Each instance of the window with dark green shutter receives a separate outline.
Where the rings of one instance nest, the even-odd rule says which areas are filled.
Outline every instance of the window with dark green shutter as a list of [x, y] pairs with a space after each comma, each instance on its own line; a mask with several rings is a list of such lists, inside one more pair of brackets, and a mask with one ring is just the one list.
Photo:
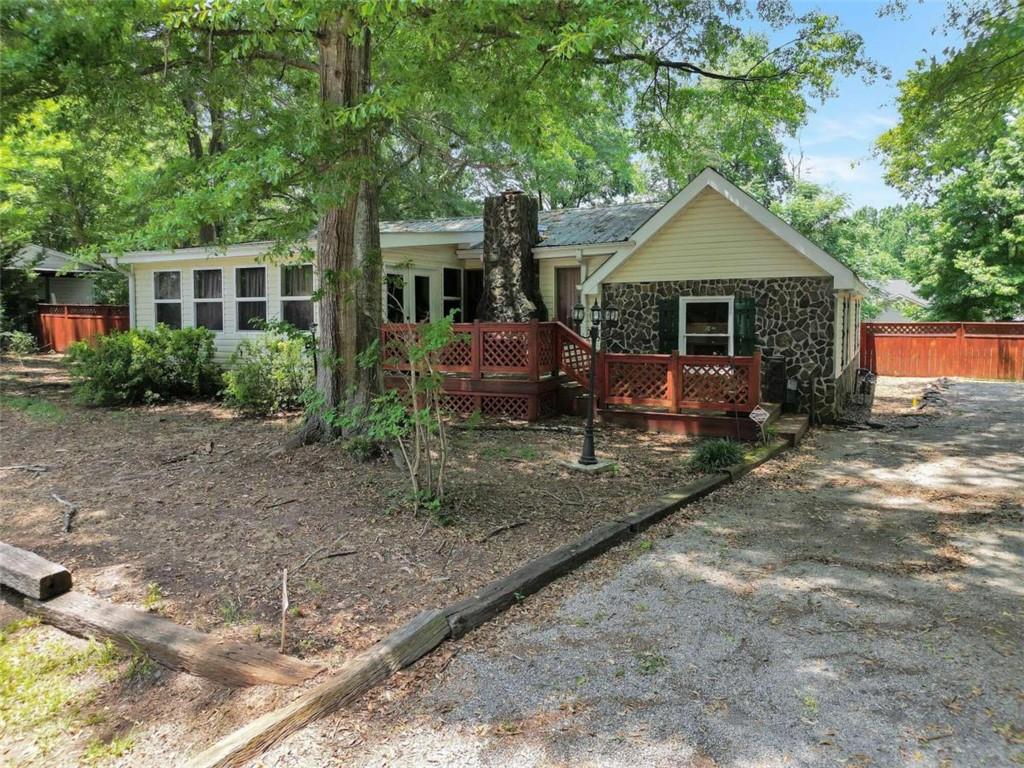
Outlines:
[[680, 301], [678, 297], [659, 300], [657, 305], [658, 313], [658, 330], [659, 336], [658, 353], [668, 354], [679, 348], [679, 313]]
[[733, 354], [743, 356], [753, 355], [756, 344], [756, 306], [753, 298], [735, 298], [734, 303], [734, 350]]

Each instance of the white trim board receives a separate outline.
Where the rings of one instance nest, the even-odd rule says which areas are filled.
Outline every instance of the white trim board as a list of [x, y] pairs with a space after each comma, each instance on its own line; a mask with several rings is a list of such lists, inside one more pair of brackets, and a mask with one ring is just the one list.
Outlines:
[[633, 234], [630, 244], [621, 248], [583, 283], [582, 290], [584, 294], [595, 294], [602, 282], [677, 214], [691, 202], [706, 188], [711, 188], [797, 251], [828, 273], [833, 276], [835, 289], [849, 289], [866, 295], [868, 289], [851, 270], [805, 237], [792, 227], [711, 168], [704, 168], [689, 184], [662, 207]]

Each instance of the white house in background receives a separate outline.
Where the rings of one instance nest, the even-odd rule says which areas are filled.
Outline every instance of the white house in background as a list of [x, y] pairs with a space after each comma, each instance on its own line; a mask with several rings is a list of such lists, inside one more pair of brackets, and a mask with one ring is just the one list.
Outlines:
[[[844, 400], [853, 384], [859, 345], [860, 304], [868, 289], [853, 272], [709, 167], [667, 202], [544, 211], [539, 213], [539, 242], [533, 249], [540, 295], [550, 318], [569, 324], [571, 309], [578, 301], [614, 303], [621, 309], [619, 326], [608, 341], [609, 350], [640, 353], [677, 350], [690, 355], [735, 355], [758, 346], [782, 366], [782, 378], [798, 379], [822, 407]], [[160, 322], [176, 327], [204, 326], [214, 331], [219, 358], [226, 358], [240, 341], [258, 333], [248, 323], [254, 319], [285, 320], [303, 329], [313, 321], [316, 280], [311, 264], [270, 264], [263, 259], [273, 243], [258, 242], [233, 245], [124, 253], [116, 261], [129, 267], [131, 326], [149, 328]], [[380, 232], [384, 269], [384, 320], [424, 319], [460, 309], [459, 320], [473, 321], [483, 289], [483, 222], [481, 216], [381, 222]]]
[[926, 309], [929, 302], [918, 295], [914, 286], [909, 281], [898, 279], [890, 280], [868, 281], [868, 285], [878, 294], [883, 310], [879, 315], [873, 318], [873, 322], [911, 322], [912, 318], [906, 314], [909, 308]]
[[72, 257], [65, 253], [38, 245], [31, 244], [23, 247], [14, 257], [9, 266], [16, 269], [27, 269], [36, 273], [40, 278], [38, 282], [39, 292], [37, 298], [40, 303], [85, 305], [94, 303], [95, 297], [95, 285], [93, 276], [97, 270], [83, 266], [71, 267]]

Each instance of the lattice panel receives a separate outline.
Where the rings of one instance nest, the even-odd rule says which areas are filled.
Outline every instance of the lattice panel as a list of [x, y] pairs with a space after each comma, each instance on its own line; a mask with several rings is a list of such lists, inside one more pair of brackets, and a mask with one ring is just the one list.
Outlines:
[[1012, 323], [964, 323], [965, 334], [969, 336], [974, 335], [981, 335], [1020, 336], [1024, 336], [1024, 323], [1020, 322]]
[[528, 361], [528, 333], [519, 331], [503, 331], [497, 332], [489, 331], [483, 333], [482, 348], [482, 368], [487, 369], [526, 369]]
[[647, 400], [661, 401], [669, 399], [668, 384], [669, 363], [653, 362], [633, 363], [609, 361], [606, 397], [610, 399], [634, 400], [638, 401]]
[[406, 335], [409, 331], [398, 331], [387, 328], [381, 330], [382, 339], [381, 344], [381, 359], [383, 367], [394, 369], [408, 369], [409, 363], [406, 348]]
[[558, 402], [557, 393], [553, 391], [540, 395], [538, 403], [538, 417], [542, 419], [554, 417], [558, 415]]
[[519, 396], [493, 396], [483, 395], [481, 399], [481, 412], [487, 416], [500, 416], [518, 420], [527, 420], [529, 411], [529, 396], [525, 395]]
[[467, 335], [456, 335], [452, 342], [442, 349], [438, 355], [438, 363], [440, 370], [450, 369], [469, 369], [472, 365], [472, 338]]
[[445, 393], [442, 399], [442, 405], [445, 410], [451, 413], [461, 415], [468, 415], [477, 410], [476, 397], [472, 395], [452, 393]]
[[955, 334], [960, 327], [960, 323], [871, 323], [865, 325], [867, 333], [877, 335], [928, 335]]
[[561, 366], [565, 373], [578, 383], [584, 386], [588, 385], [588, 379], [591, 362], [591, 353], [590, 349], [583, 347], [571, 339], [563, 337], [561, 341]]
[[748, 375], [745, 368], [723, 363], [691, 364], [683, 363], [682, 372], [681, 400], [685, 402], [720, 403], [745, 403], [749, 395]]

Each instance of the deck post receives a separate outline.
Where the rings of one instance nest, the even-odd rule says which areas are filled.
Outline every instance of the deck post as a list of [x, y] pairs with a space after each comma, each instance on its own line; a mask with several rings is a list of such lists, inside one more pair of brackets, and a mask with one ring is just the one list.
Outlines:
[[550, 374], [553, 379], [558, 378], [560, 371], [560, 357], [561, 347], [559, 327], [556, 323], [550, 322], [545, 325], [545, 332], [550, 333], [551, 357], [551, 369]]
[[529, 320], [529, 326], [527, 336], [527, 352], [528, 358], [529, 380], [533, 382], [539, 381], [539, 321], [536, 317]]
[[759, 404], [761, 399], [761, 348], [755, 348], [752, 363], [749, 368], [748, 391], [748, 410], [753, 410], [753, 407]]
[[669, 402], [669, 412], [674, 414], [679, 412], [679, 402], [681, 398], [681, 379], [682, 375], [679, 363], [679, 352], [675, 348], [671, 353], [671, 358], [668, 371], [667, 386], [667, 395]]
[[[609, 379], [608, 362], [606, 354], [603, 349], [596, 352], [596, 356], [593, 362], [596, 365], [597, 377], [594, 396], [595, 401], [594, 405], [595, 409], [604, 402], [606, 392], [608, 388], [607, 384]], [[593, 348], [591, 354], [595, 355]]]
[[471, 363], [472, 369], [471, 374], [471, 378], [477, 380], [482, 379], [482, 374], [481, 370], [482, 364], [482, 339], [481, 324], [479, 319], [473, 320], [473, 328], [471, 332]]

